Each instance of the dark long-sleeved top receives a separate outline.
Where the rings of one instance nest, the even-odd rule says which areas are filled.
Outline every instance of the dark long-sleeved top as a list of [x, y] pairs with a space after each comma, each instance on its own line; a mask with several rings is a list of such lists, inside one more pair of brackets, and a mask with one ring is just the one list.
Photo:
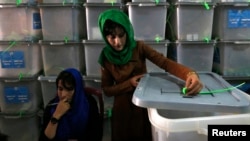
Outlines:
[[[87, 129], [85, 133], [83, 132], [84, 139], [78, 140], [79, 141], [101, 141], [102, 139], [103, 131], [101, 117], [100, 117], [98, 108], [96, 100], [91, 95], [87, 94], [87, 96], [89, 104], [89, 115], [87, 127], [86, 129]], [[39, 141], [58, 141], [54, 139], [48, 139], [44, 132], [52, 116], [50, 112], [50, 110], [51, 106], [47, 106], [44, 111], [43, 120]], [[47, 104], [49, 105], [51, 104], [53, 100], [52, 100]], [[60, 124], [60, 120], [59, 123], [57, 124]]]

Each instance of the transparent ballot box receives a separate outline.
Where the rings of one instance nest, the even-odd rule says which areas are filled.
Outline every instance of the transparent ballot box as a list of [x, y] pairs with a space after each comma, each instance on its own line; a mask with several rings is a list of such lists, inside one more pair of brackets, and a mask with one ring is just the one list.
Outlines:
[[4, 113], [8, 114], [15, 113], [32, 113], [38, 111], [42, 104], [41, 88], [38, 79], [37, 81], [37, 76], [27, 77], [22, 76], [24, 77], [10, 78], [0, 78], [0, 109], [1, 109], [0, 113]]
[[1, 18], [0, 27], [0, 40], [5, 41], [13, 40], [18, 41], [37, 41], [41, 39], [42, 39], [42, 28], [40, 12], [39, 8], [34, 6], [29, 6], [25, 4], [17, 6], [16, 4], [5, 4], [1, 5], [0, 3], [1, 8], [0, 9], [0, 20]]
[[29, 76], [33, 76], [37, 74], [43, 70], [42, 61], [41, 49], [38, 43], [36, 43], [28, 41], [0, 41], [0, 77], [4, 77], [8, 78], [11, 77], [15, 78], [20, 76], [21, 75]]
[[210, 72], [201, 72], [198, 73], [204, 87], [198, 96], [187, 97], [182, 93], [182, 89], [185, 85], [184, 81], [168, 73], [148, 73], [142, 78], [140, 80], [139, 84], [136, 89], [133, 96], [132, 101], [136, 106], [147, 108], [149, 119], [151, 123], [153, 140], [156, 141], [174, 141], [178, 140], [193, 141], [195, 140], [200, 141], [207, 141], [207, 135], [208, 125], [215, 124], [250, 124], [250, 96], [242, 91], [232, 86], [216, 73]]

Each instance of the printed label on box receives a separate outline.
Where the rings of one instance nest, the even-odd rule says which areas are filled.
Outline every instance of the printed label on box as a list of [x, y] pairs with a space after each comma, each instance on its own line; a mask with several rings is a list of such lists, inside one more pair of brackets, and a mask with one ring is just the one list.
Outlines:
[[8, 104], [14, 104], [25, 103], [29, 102], [29, 91], [27, 87], [21, 86], [23, 87], [6, 87], [4, 88], [4, 92], [5, 102]]
[[34, 13], [33, 16], [33, 29], [41, 29], [42, 27], [41, 20], [40, 13]]
[[227, 24], [228, 28], [249, 28], [250, 26], [250, 10], [228, 10], [228, 19]]
[[23, 51], [4, 51], [2, 52], [1, 50], [0, 54], [1, 62], [1, 68], [25, 68], [25, 63], [24, 58], [25, 60], [24, 53]]

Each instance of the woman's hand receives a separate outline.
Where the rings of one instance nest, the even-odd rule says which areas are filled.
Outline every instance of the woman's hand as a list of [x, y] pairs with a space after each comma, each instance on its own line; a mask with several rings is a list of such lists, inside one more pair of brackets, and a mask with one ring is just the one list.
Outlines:
[[130, 77], [130, 82], [132, 86], [137, 87], [138, 84], [141, 77], [145, 76], [143, 74], [141, 75], [137, 75], [131, 78]]
[[189, 74], [187, 77], [185, 86], [187, 90], [186, 93], [188, 95], [196, 95], [202, 90], [203, 86], [203, 85], [198, 76], [196, 73], [191, 73], [193, 74]]
[[53, 115], [53, 117], [58, 118], [56, 119], [60, 119], [71, 107], [70, 102], [67, 98], [63, 98], [65, 99], [60, 100]]

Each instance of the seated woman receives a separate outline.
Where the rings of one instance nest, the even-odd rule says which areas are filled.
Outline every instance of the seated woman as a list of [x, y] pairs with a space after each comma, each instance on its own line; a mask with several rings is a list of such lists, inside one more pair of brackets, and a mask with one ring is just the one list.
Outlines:
[[58, 76], [56, 80], [57, 93], [56, 97], [51, 100], [46, 107], [44, 111], [42, 129], [39, 139], [39, 141], [102, 141], [102, 124], [98, 109], [97, 103], [92, 96], [85, 93], [84, 88], [83, 79], [81, 74], [77, 69], [70, 68], [61, 72]]

